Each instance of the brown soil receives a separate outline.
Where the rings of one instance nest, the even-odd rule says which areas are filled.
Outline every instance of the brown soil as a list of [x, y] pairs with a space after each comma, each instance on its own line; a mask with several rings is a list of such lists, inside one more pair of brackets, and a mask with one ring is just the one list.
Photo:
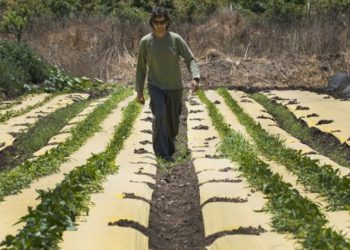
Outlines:
[[215, 179], [204, 182], [200, 183], [199, 186], [203, 185], [207, 183], [216, 183], [220, 182], [231, 183], [241, 183], [242, 181], [242, 179], [228, 179], [218, 180], [216, 179], [214, 180]]
[[15, 145], [11, 145], [0, 151], [0, 171], [7, 170], [9, 170], [15, 167], [16, 166], [25, 159], [29, 157], [28, 155], [24, 155], [23, 152], [20, 152]]
[[307, 114], [307, 118], [315, 117], [319, 117], [319, 115], [315, 113], [313, 113], [308, 115]]
[[[198, 62], [201, 73], [201, 84], [203, 88], [209, 88], [221, 86], [230, 87], [235, 87], [247, 89], [299, 89], [297, 88], [322, 89], [327, 85], [328, 78], [336, 72], [340, 70], [339, 61], [331, 57], [323, 57], [321, 58], [302, 56], [295, 58], [249, 58], [247, 59], [235, 57], [218, 52], [215, 58], [205, 56], [200, 58]], [[183, 66], [182, 70], [185, 79], [189, 82], [190, 78], [187, 69]]]
[[153, 122], [153, 118], [149, 116], [143, 119], [140, 120], [148, 122]]
[[[176, 140], [176, 146], [177, 150], [173, 156], [179, 163], [168, 163], [174, 165], [167, 165], [163, 166], [157, 165], [158, 169], [156, 176], [143, 172], [142, 166], [136, 174], [146, 175], [156, 180], [156, 184], [147, 183], [153, 190], [152, 200], [150, 201], [131, 193], [124, 193], [125, 197], [132, 199], [139, 199], [151, 204], [149, 227], [147, 228], [134, 221], [122, 220], [111, 222], [107, 225], [111, 226], [115, 225], [134, 228], [149, 237], [149, 248], [155, 250], [159, 249], [163, 250], [188, 249], [194, 250], [204, 249], [205, 238], [204, 237], [204, 228], [200, 204], [198, 180], [192, 163], [189, 156], [189, 151], [187, 147], [187, 109], [183, 105], [183, 114], [180, 118], [183, 123], [180, 123], [179, 134]], [[135, 153], [145, 153], [145, 149], [141, 148], [135, 150]], [[150, 141], [143, 141], [146, 145]], [[136, 162], [141, 164], [142, 162]]]
[[202, 113], [204, 111], [200, 110], [192, 110], [188, 113]]
[[134, 149], [134, 153], [137, 154], [142, 154], [151, 153], [149, 152], [143, 148], [138, 148], [140, 149]]
[[149, 228], [155, 231], [155, 235], [151, 236], [150, 241], [150, 249], [203, 249], [204, 235], [204, 229], [199, 199], [198, 181], [192, 163], [188, 162], [174, 167], [168, 172], [157, 174], [155, 190], [153, 194]]
[[[199, 193], [198, 180], [193, 165], [188, 156], [183, 162], [163, 171], [159, 169], [157, 173], [155, 189], [153, 193], [149, 229], [155, 233], [150, 235], [150, 249], [156, 250], [157, 249], [189, 249], [193, 250], [198, 249], [204, 249], [204, 228], [201, 211]], [[180, 152], [180, 147], [187, 147], [187, 127], [186, 122], [180, 123], [180, 131], [177, 140], [177, 151], [174, 156], [175, 159], [179, 157]], [[186, 121], [187, 109], [183, 107], [184, 112], [180, 120]]]
[[211, 137], [209, 137], [204, 140], [209, 141], [214, 139], [217, 139], [217, 137], [215, 136]]
[[145, 133], [152, 134], [152, 131], [150, 130], [141, 130], [142, 133]]
[[320, 125], [333, 123], [335, 121], [331, 120], [322, 120], [318, 121], [319, 122], [315, 125]]
[[244, 203], [248, 201], [247, 199], [239, 198], [241, 197], [233, 198], [218, 197], [214, 197], [212, 198], [211, 198], [204, 202], [201, 206], [202, 207], [207, 204], [210, 203], [216, 202], [220, 202], [237, 203]]
[[200, 125], [193, 127], [194, 130], [207, 130], [210, 128], [208, 126]]
[[[309, 146], [313, 149], [319, 152], [319, 153], [328, 157], [336, 162], [341, 165], [349, 167], [350, 165], [350, 147], [346, 143], [341, 144], [338, 138], [336, 138], [333, 134], [327, 133], [322, 132], [322, 131], [315, 127], [309, 127], [306, 122], [301, 119], [295, 118], [295, 123], [298, 123], [304, 127], [310, 129], [311, 138], [300, 136], [297, 134], [292, 134], [297, 138], [303, 143]], [[288, 132], [288, 128], [284, 125], [283, 120], [278, 119], [274, 118], [278, 125], [280, 127]], [[328, 124], [334, 122], [331, 120], [320, 120], [316, 125]], [[316, 114], [312, 114], [309, 116], [319, 116]], [[274, 102], [276, 106], [277, 105], [283, 105], [278, 103]], [[334, 154], [335, 156], [335, 151], [337, 153], [335, 158]]]
[[208, 236], [205, 241], [205, 245], [207, 246], [211, 244], [217, 239], [222, 237], [226, 235], [244, 234], [247, 235], [259, 235], [262, 233], [267, 232], [265, 229], [260, 226], [257, 228], [250, 226], [248, 227], [240, 227], [236, 230], [234, 230], [219, 232], [215, 234]]
[[296, 108], [296, 110], [309, 110], [309, 107], [305, 107], [298, 105]]
[[261, 119], [266, 119], [274, 121], [274, 119], [273, 118], [262, 115], [261, 115], [256, 118]]
[[145, 141], [140, 141], [140, 144], [144, 145], [148, 144], [152, 144], [153, 143], [148, 140], [143, 140]]

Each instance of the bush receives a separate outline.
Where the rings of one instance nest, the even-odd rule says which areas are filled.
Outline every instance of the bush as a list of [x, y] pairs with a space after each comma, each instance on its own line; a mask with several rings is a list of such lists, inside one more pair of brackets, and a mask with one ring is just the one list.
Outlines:
[[129, 23], [133, 24], [142, 22], [143, 21], [148, 19], [149, 13], [146, 12], [141, 9], [133, 7], [120, 6], [120, 7], [113, 10], [112, 13], [114, 16], [118, 17], [119, 20]]
[[0, 93], [4, 93], [7, 97], [14, 97], [23, 93], [25, 89], [23, 84], [29, 80], [29, 75], [20, 68], [13, 64], [12, 64], [8, 61], [1, 59], [0, 58]]
[[48, 77], [49, 73], [49, 66], [45, 63], [41, 61], [27, 45], [20, 43], [9, 41], [0, 41], [0, 59], [4, 60], [5, 62], [9, 62], [9, 64], [20, 68], [29, 75], [29, 82], [37, 84], [38, 83], [42, 83]]
[[21, 43], [8, 41], [0, 41], [0, 91], [4, 93], [7, 97], [13, 97], [21, 94], [29, 88], [30, 84], [39, 84], [44, 82], [44, 80], [48, 78], [49, 74], [49, 66], [40, 60], [33, 52], [29, 47]]

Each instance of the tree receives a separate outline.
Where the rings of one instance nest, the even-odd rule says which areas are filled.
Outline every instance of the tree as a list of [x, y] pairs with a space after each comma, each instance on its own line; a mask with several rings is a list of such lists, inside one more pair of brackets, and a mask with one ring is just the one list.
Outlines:
[[0, 3], [3, 6], [5, 10], [3, 14], [2, 19], [0, 23], [0, 30], [7, 33], [12, 34], [16, 37], [17, 41], [20, 41], [23, 33], [28, 26], [32, 19], [45, 13], [43, 10], [42, 0], [17, 0], [19, 1], [10, 0], [6, 1], [2, 0]]
[[62, 17], [67, 16], [72, 13], [76, 12], [79, 6], [79, 4], [78, 0], [59, 0], [61, 1], [53, 0], [43, 0], [45, 8], [49, 9], [52, 14], [57, 18], [61, 18]]
[[24, 31], [28, 24], [28, 20], [26, 16], [22, 16], [17, 12], [13, 10], [9, 10], [4, 13], [3, 19], [1, 23], [1, 31], [11, 34], [13, 34], [16, 38], [18, 42], [20, 42], [22, 35], [23, 31]]

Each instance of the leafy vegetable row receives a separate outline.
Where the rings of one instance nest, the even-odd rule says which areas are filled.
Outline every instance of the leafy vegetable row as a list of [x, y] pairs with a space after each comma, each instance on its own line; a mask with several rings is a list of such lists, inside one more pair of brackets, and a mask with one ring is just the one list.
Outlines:
[[240, 166], [239, 168], [253, 187], [257, 190], [261, 191], [267, 196], [268, 200], [266, 207], [273, 214], [272, 223], [273, 227], [279, 232], [284, 232], [294, 234], [296, 238], [300, 239], [302, 246], [307, 249], [345, 249], [350, 248], [350, 245], [342, 235], [325, 226], [327, 221], [325, 217], [320, 211], [316, 204], [305, 198], [300, 195], [297, 190], [293, 189], [291, 185], [281, 181], [281, 177], [277, 174], [273, 174], [266, 163], [260, 160], [256, 151], [252, 145], [240, 134], [230, 129], [229, 125], [224, 122], [224, 119], [214, 104], [209, 101], [202, 90], [198, 94], [202, 102], [206, 105], [214, 125], [223, 139], [220, 149], [224, 155], [233, 161], [238, 162]]
[[341, 165], [350, 167], [349, 154], [339, 142], [337, 146], [334, 142], [332, 145], [331, 150], [327, 150], [328, 147], [324, 147], [324, 139], [313, 133], [306, 123], [296, 118], [296, 116], [283, 105], [271, 100], [263, 94], [259, 93], [254, 93], [249, 96], [262, 105], [273, 117], [277, 122], [279, 126], [295, 137], [307, 144], [322, 154], [330, 158], [334, 161]]
[[38, 103], [27, 107], [16, 111], [12, 110], [6, 111], [5, 113], [1, 114], [0, 115], [0, 123], [9, 120], [9, 119], [14, 117], [19, 116], [28, 112], [45, 104], [54, 97], [56, 96], [54, 95], [48, 95], [44, 100]]
[[217, 91], [224, 97], [226, 103], [235, 114], [242, 125], [244, 125], [249, 133], [255, 141], [258, 148], [265, 156], [285, 166], [290, 171], [298, 176], [298, 181], [308, 188], [310, 191], [319, 193], [327, 199], [331, 208], [335, 210], [350, 210], [350, 178], [339, 176], [338, 171], [333, 168], [329, 165], [325, 165], [321, 166], [318, 161], [305, 156], [299, 151], [286, 147], [279, 137], [269, 134], [247, 114], [242, 109], [226, 90], [222, 88]]
[[51, 113], [46, 116], [41, 118], [34, 124], [30, 127], [26, 133], [19, 134], [13, 144], [0, 152], [0, 156], [2, 164], [1, 168], [4, 169], [9, 170], [19, 165], [25, 161], [33, 156], [33, 153], [47, 145], [47, 144], [52, 137], [58, 134], [63, 127], [72, 119], [90, 104], [92, 100], [82, 100], [61, 108]]
[[21, 165], [10, 171], [0, 173], [0, 202], [5, 196], [18, 193], [23, 187], [28, 187], [33, 180], [43, 176], [49, 175], [59, 170], [59, 166], [65, 161], [71, 153], [75, 151], [93, 134], [100, 129], [99, 125], [118, 104], [122, 100], [131, 95], [132, 90], [128, 88], [120, 88], [106, 101], [100, 105], [81, 122], [77, 126], [72, 129], [70, 138], [56, 147], [50, 150], [45, 154], [32, 161], [27, 160]]
[[5, 249], [57, 249], [57, 246], [62, 237], [64, 230], [75, 227], [75, 221], [77, 216], [83, 213], [88, 213], [89, 209], [88, 206], [91, 193], [101, 191], [102, 187], [102, 183], [106, 176], [115, 172], [119, 169], [115, 164], [115, 158], [117, 154], [121, 149], [125, 140], [131, 133], [134, 122], [141, 110], [140, 105], [133, 101], [123, 110], [123, 119], [116, 129], [112, 139], [105, 151], [89, 158], [87, 164], [78, 167], [69, 173], [66, 177], [55, 189], [46, 191], [42, 190], [39, 191], [41, 202], [35, 210], [29, 208], [29, 213], [20, 221], [26, 223], [25, 227], [15, 236], [8, 235], [2, 245], [8, 247]]

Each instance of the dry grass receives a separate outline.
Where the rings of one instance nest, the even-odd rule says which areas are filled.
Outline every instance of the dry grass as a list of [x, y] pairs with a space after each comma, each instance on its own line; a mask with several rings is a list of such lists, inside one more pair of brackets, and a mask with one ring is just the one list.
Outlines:
[[[247, 78], [247, 82], [257, 82], [261, 78], [262, 83], [271, 80], [263, 77], [268, 75], [282, 83], [290, 81], [289, 74], [296, 82], [301, 81], [318, 82], [318, 85], [322, 85], [327, 77], [337, 71], [350, 71], [350, 16], [335, 20], [328, 17], [311, 18], [289, 24], [271, 23], [261, 19], [249, 21], [237, 12], [227, 9], [222, 9], [207, 20], [198, 24], [183, 23], [179, 24], [173, 23], [170, 29], [182, 35], [189, 44], [197, 58], [204, 58], [208, 62], [207, 56], [213, 48], [220, 51], [234, 62], [238, 60], [264, 58], [268, 59], [262, 69], [268, 67], [260, 74], [253, 74], [259, 70], [249, 66], [239, 65], [241, 70], [246, 68], [249, 72], [241, 72], [242, 76]], [[105, 81], [127, 83], [131, 84], [134, 80], [135, 65], [139, 41], [141, 37], [151, 31], [147, 23], [136, 25], [121, 23], [113, 18], [96, 17], [85, 19], [68, 19], [58, 22], [47, 20], [38, 21], [25, 35], [25, 39], [48, 61], [68, 70], [77, 75], [83, 75], [100, 78]], [[265, 60], [257, 60], [252, 63], [259, 65]], [[212, 74], [219, 74], [224, 70], [217, 70]], [[233, 66], [229, 65], [229, 71], [232, 75]], [[236, 77], [241, 76], [235, 70]], [[274, 76], [277, 71], [278, 77]]]
[[91, 18], [89, 19], [67, 19], [56, 23], [52, 21], [44, 24], [37, 23], [26, 35], [25, 38], [36, 51], [51, 63], [68, 70], [77, 75], [83, 75], [91, 77], [96, 77], [105, 81], [110, 80], [116, 80], [120, 78], [121, 68], [129, 68], [134, 66], [134, 51], [137, 50], [140, 37], [147, 32], [145, 25], [139, 25], [134, 27], [120, 23], [118, 20], [111, 18]]

